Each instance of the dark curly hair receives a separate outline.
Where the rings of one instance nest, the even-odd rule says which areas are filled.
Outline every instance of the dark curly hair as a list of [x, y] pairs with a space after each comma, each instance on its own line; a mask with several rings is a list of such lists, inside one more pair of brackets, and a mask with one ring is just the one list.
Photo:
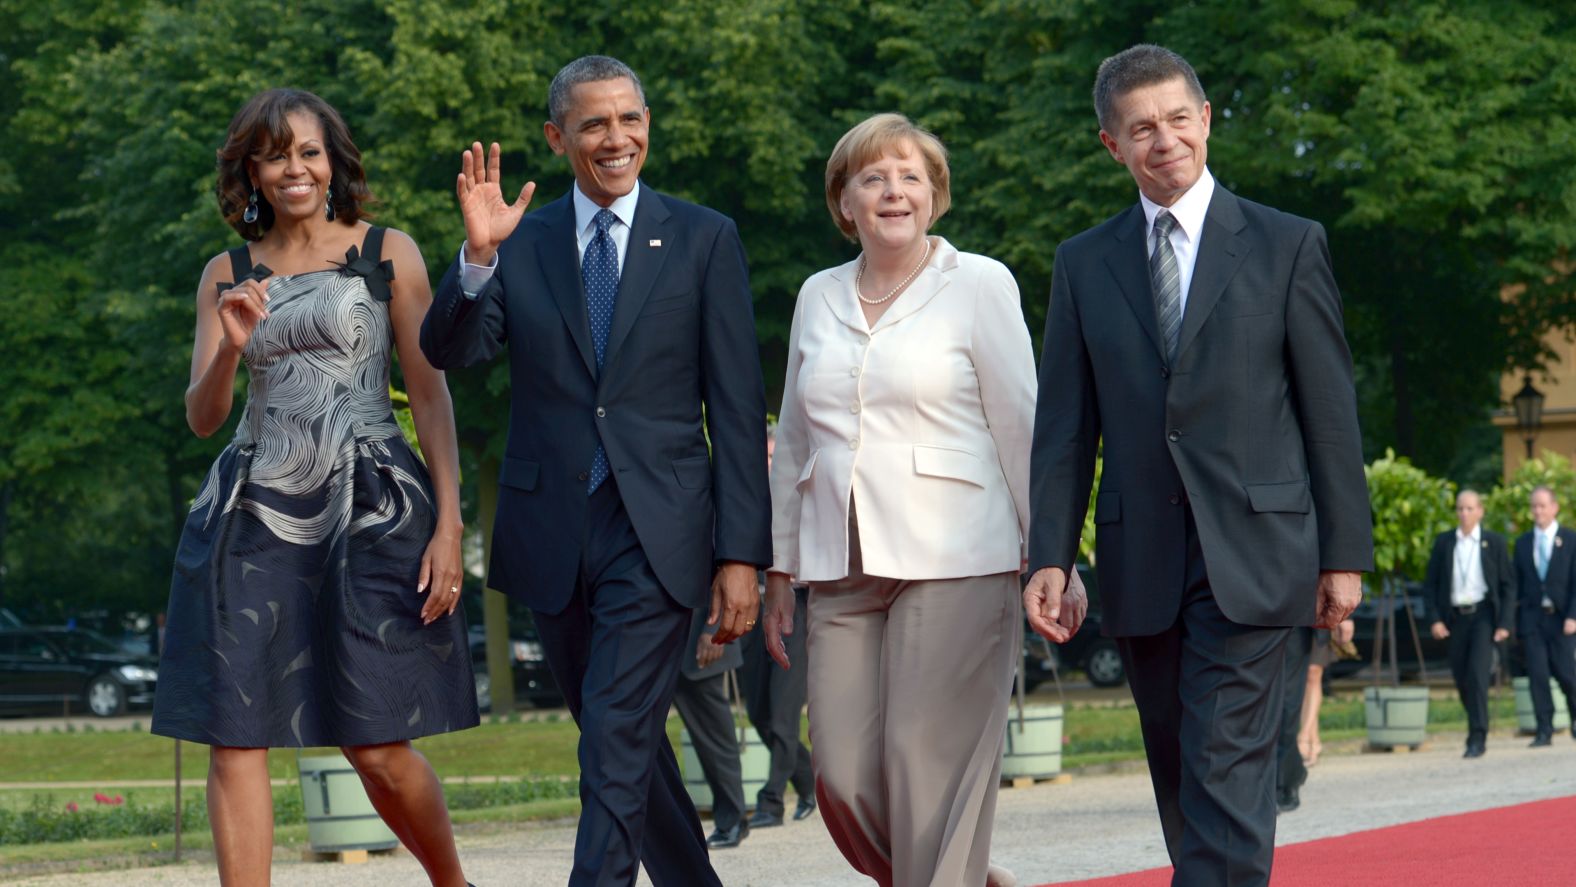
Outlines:
[[259, 194], [257, 220], [249, 224], [242, 219], [253, 190], [248, 165], [253, 156], [290, 147], [294, 137], [286, 116], [296, 111], [315, 115], [320, 121], [331, 168], [332, 201], [337, 221], [348, 225], [371, 216], [365, 206], [376, 202], [366, 183], [360, 155], [340, 114], [330, 104], [309, 91], [280, 87], [255, 94], [232, 118], [224, 145], [216, 152], [218, 175], [216, 193], [220, 210], [227, 223], [248, 241], [259, 241], [275, 222], [274, 208]]

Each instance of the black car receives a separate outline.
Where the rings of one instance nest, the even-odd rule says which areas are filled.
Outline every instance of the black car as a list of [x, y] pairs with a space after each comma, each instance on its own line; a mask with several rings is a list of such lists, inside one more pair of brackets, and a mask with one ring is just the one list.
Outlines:
[[[564, 699], [548, 668], [540, 641], [531, 626], [519, 624], [511, 619], [510, 655], [516, 700], [524, 700], [537, 707], [557, 707], [564, 704]], [[469, 643], [475, 677], [478, 708], [483, 711], [490, 711], [492, 703], [492, 685], [486, 657], [485, 631], [480, 624], [472, 624], [469, 629]]]
[[129, 654], [97, 633], [81, 628], [23, 627], [0, 629], [0, 712], [17, 713], [44, 711], [88, 712], [103, 718], [121, 714], [131, 707], [151, 707], [157, 682], [156, 659]]
[[1125, 670], [1115, 640], [1101, 635], [1101, 614], [1098, 584], [1094, 568], [1080, 563], [1077, 568], [1088, 593], [1089, 609], [1079, 631], [1068, 642], [1059, 645], [1048, 642], [1034, 633], [1025, 620], [1024, 648], [1025, 652], [1025, 689], [1031, 690], [1040, 683], [1051, 680], [1053, 664], [1056, 669], [1070, 668], [1082, 670], [1095, 687], [1117, 687], [1125, 682]]
[[[1421, 585], [1409, 583], [1401, 589], [1400, 594], [1385, 601], [1374, 595], [1367, 595], [1352, 614], [1354, 622], [1354, 642], [1360, 655], [1358, 659], [1335, 661], [1327, 670], [1330, 676], [1337, 678], [1350, 675], [1371, 665], [1378, 617], [1381, 612], [1393, 612], [1395, 619], [1396, 658], [1402, 680], [1415, 680], [1421, 676], [1417, 651], [1421, 647], [1424, 667], [1432, 679], [1449, 675], [1448, 640], [1437, 640], [1432, 636], [1424, 594]], [[1384, 640], [1383, 671], [1388, 674], [1390, 658], [1388, 629]], [[1494, 653], [1494, 668], [1498, 667], [1498, 649]], [[1417, 644], [1411, 629], [1415, 622], [1417, 633]], [[1408, 621], [1406, 609], [1411, 611], [1412, 619]]]

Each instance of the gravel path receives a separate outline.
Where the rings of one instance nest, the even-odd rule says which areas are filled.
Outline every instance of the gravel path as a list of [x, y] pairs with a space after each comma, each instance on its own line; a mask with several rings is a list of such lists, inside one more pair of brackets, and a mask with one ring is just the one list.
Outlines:
[[[1279, 844], [1294, 843], [1443, 815], [1576, 794], [1576, 744], [1564, 733], [1551, 749], [1528, 750], [1525, 738], [1496, 733], [1484, 758], [1469, 762], [1460, 759], [1460, 737], [1440, 736], [1421, 751], [1405, 754], [1327, 754], [1312, 771], [1301, 809], [1279, 819]], [[1145, 771], [1079, 776], [1066, 784], [1002, 790], [998, 807], [994, 859], [1016, 871], [1025, 885], [1113, 874], [1167, 864]], [[870, 883], [848, 870], [818, 818], [753, 833], [739, 849], [714, 853], [715, 866], [728, 887], [853, 887]], [[566, 881], [573, 843], [573, 824], [559, 823], [516, 829], [476, 827], [462, 831], [459, 841], [470, 879], [483, 887], [556, 887]], [[389, 887], [426, 884], [419, 865], [407, 854], [376, 858], [366, 865], [310, 864], [281, 849], [275, 859], [274, 884], [307, 887]], [[200, 859], [177, 866], [27, 878], [16, 883], [40, 887], [121, 887], [211, 885], [217, 882], [209, 859]]]

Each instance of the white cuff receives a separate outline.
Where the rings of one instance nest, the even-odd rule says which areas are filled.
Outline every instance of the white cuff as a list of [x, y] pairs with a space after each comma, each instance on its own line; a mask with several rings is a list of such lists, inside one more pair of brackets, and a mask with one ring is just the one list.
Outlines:
[[489, 264], [484, 266], [470, 263], [467, 258], [465, 244], [462, 243], [459, 253], [460, 271], [460, 283], [462, 291], [466, 298], [475, 300], [478, 294], [493, 276], [498, 266], [498, 257], [496, 253]]

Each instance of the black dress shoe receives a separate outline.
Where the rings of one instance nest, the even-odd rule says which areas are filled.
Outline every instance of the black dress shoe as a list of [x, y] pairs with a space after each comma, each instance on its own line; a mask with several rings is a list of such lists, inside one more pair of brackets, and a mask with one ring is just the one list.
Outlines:
[[782, 826], [784, 822], [782, 814], [776, 814], [763, 810], [758, 810], [748, 819], [748, 825], [750, 829], [766, 828]]
[[1552, 745], [1552, 734], [1548, 732], [1538, 732], [1535, 737], [1528, 747], [1546, 747]]
[[798, 801], [793, 817], [794, 821], [801, 821], [807, 818], [815, 812], [816, 808], [816, 803], [815, 799], [812, 795], [811, 797], [801, 797]]
[[739, 823], [728, 829], [716, 828], [706, 841], [708, 849], [725, 849], [737, 847], [747, 835], [749, 831], [749, 827], [742, 819]]
[[1467, 745], [1463, 755], [1464, 758], [1477, 758], [1483, 756], [1485, 752], [1485, 746], [1480, 743], [1471, 743], [1470, 741]]
[[1278, 813], [1288, 813], [1294, 811], [1300, 807], [1299, 789], [1294, 786], [1277, 791], [1276, 805]]

